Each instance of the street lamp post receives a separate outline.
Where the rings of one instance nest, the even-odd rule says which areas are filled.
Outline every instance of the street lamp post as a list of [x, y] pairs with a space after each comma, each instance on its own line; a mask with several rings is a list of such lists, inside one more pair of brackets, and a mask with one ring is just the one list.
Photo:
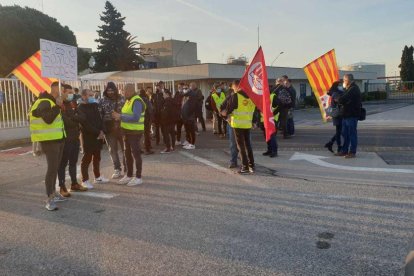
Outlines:
[[272, 67], [275, 62], [280, 56], [281, 55], [285, 53], [283, 51], [279, 53], [276, 58], [272, 61], [271, 65]]
[[177, 64], [177, 58], [179, 54], [187, 43], [189, 43], [189, 39], [188, 41], [187, 39], [178, 51], [174, 57], [174, 61], [173, 63], [175, 67]]

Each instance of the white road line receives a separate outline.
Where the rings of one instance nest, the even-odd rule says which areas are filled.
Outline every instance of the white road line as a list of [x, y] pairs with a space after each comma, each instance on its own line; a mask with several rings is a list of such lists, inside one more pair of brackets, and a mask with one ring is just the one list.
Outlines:
[[0, 150], [0, 152], [6, 152], [18, 149], [23, 148], [21, 147], [16, 147], [12, 148], [3, 150]]
[[382, 168], [360, 167], [345, 166], [341, 165], [332, 164], [322, 160], [323, 159], [327, 159], [328, 157], [321, 156], [301, 153], [296, 152], [290, 159], [290, 161], [293, 161], [304, 160], [319, 166], [323, 167], [336, 169], [341, 170], [354, 171], [367, 172], [371, 172], [394, 173], [399, 173], [414, 174], [414, 170], [408, 169], [402, 169]]
[[94, 192], [86, 191], [88, 192], [74, 192], [70, 194], [74, 195], [78, 195], [92, 197], [98, 198], [109, 199], [113, 198], [117, 196], [119, 196], [119, 194], [110, 193]]
[[223, 167], [219, 165], [204, 158], [199, 157], [187, 152], [183, 151], [179, 151], [180, 154], [186, 157], [190, 158], [213, 168], [226, 174], [227, 174], [238, 177], [243, 181], [248, 183], [252, 183], [252, 181], [246, 178], [239, 175], [235, 175], [233, 171], [229, 169]]
[[28, 152], [17, 154], [20, 156], [28, 155], [33, 153], [33, 151], [28, 151]]

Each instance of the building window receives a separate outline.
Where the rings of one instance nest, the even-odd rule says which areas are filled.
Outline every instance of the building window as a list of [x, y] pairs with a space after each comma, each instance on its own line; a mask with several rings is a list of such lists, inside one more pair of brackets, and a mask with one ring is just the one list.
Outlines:
[[300, 86], [300, 99], [304, 99], [306, 96], [306, 83], [301, 83]]

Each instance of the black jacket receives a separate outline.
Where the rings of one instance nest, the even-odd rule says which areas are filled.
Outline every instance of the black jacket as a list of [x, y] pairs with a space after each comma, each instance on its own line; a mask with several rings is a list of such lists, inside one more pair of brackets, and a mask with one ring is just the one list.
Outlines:
[[152, 102], [154, 113], [154, 122], [156, 123], [160, 123], [161, 117], [161, 111], [163, 107], [164, 101], [163, 93], [159, 90], [157, 90], [155, 94], [154, 94], [152, 98]]
[[101, 131], [103, 131], [103, 122], [101, 118], [97, 103], [81, 103], [78, 108], [78, 113], [82, 114], [81, 127], [81, 137], [83, 144], [83, 148], [85, 152], [90, 152], [102, 149], [103, 140], [99, 140], [97, 139]]
[[85, 119], [77, 112], [77, 108], [73, 106], [73, 102], [64, 102], [63, 106], [62, 117], [63, 118], [66, 135], [66, 141], [79, 141], [80, 131], [80, 126], [79, 124], [82, 119]]
[[353, 82], [350, 86], [338, 100], [339, 103], [342, 107], [342, 117], [345, 118], [359, 118], [361, 110], [361, 93], [359, 87]]
[[188, 92], [184, 94], [182, 110], [181, 111], [181, 117], [183, 121], [184, 122], [195, 121], [196, 114], [198, 105], [198, 100], [197, 95], [195, 91], [189, 90]]
[[165, 99], [163, 107], [161, 111], [161, 124], [164, 125], [173, 125], [177, 122], [178, 118], [177, 119], [178, 114], [177, 111], [176, 104], [172, 98], [170, 97], [169, 97]]

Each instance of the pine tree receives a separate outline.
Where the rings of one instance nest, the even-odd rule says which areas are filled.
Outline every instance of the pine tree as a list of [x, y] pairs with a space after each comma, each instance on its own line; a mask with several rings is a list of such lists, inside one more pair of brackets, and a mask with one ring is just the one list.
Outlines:
[[124, 24], [125, 17], [123, 17], [109, 1], [106, 1], [105, 6], [105, 10], [100, 17], [104, 24], [100, 26], [98, 31], [99, 38], [94, 41], [99, 42], [97, 54], [95, 52], [95, 58], [96, 62], [94, 70], [98, 72], [119, 71], [138, 69], [142, 60], [137, 53], [136, 43], [131, 38], [130, 33], [124, 30]]
[[401, 64], [399, 65], [400, 71], [400, 76], [402, 81], [414, 81], [414, 58], [413, 60], [414, 47], [412, 46], [409, 47], [406, 45], [403, 50], [401, 60]]

